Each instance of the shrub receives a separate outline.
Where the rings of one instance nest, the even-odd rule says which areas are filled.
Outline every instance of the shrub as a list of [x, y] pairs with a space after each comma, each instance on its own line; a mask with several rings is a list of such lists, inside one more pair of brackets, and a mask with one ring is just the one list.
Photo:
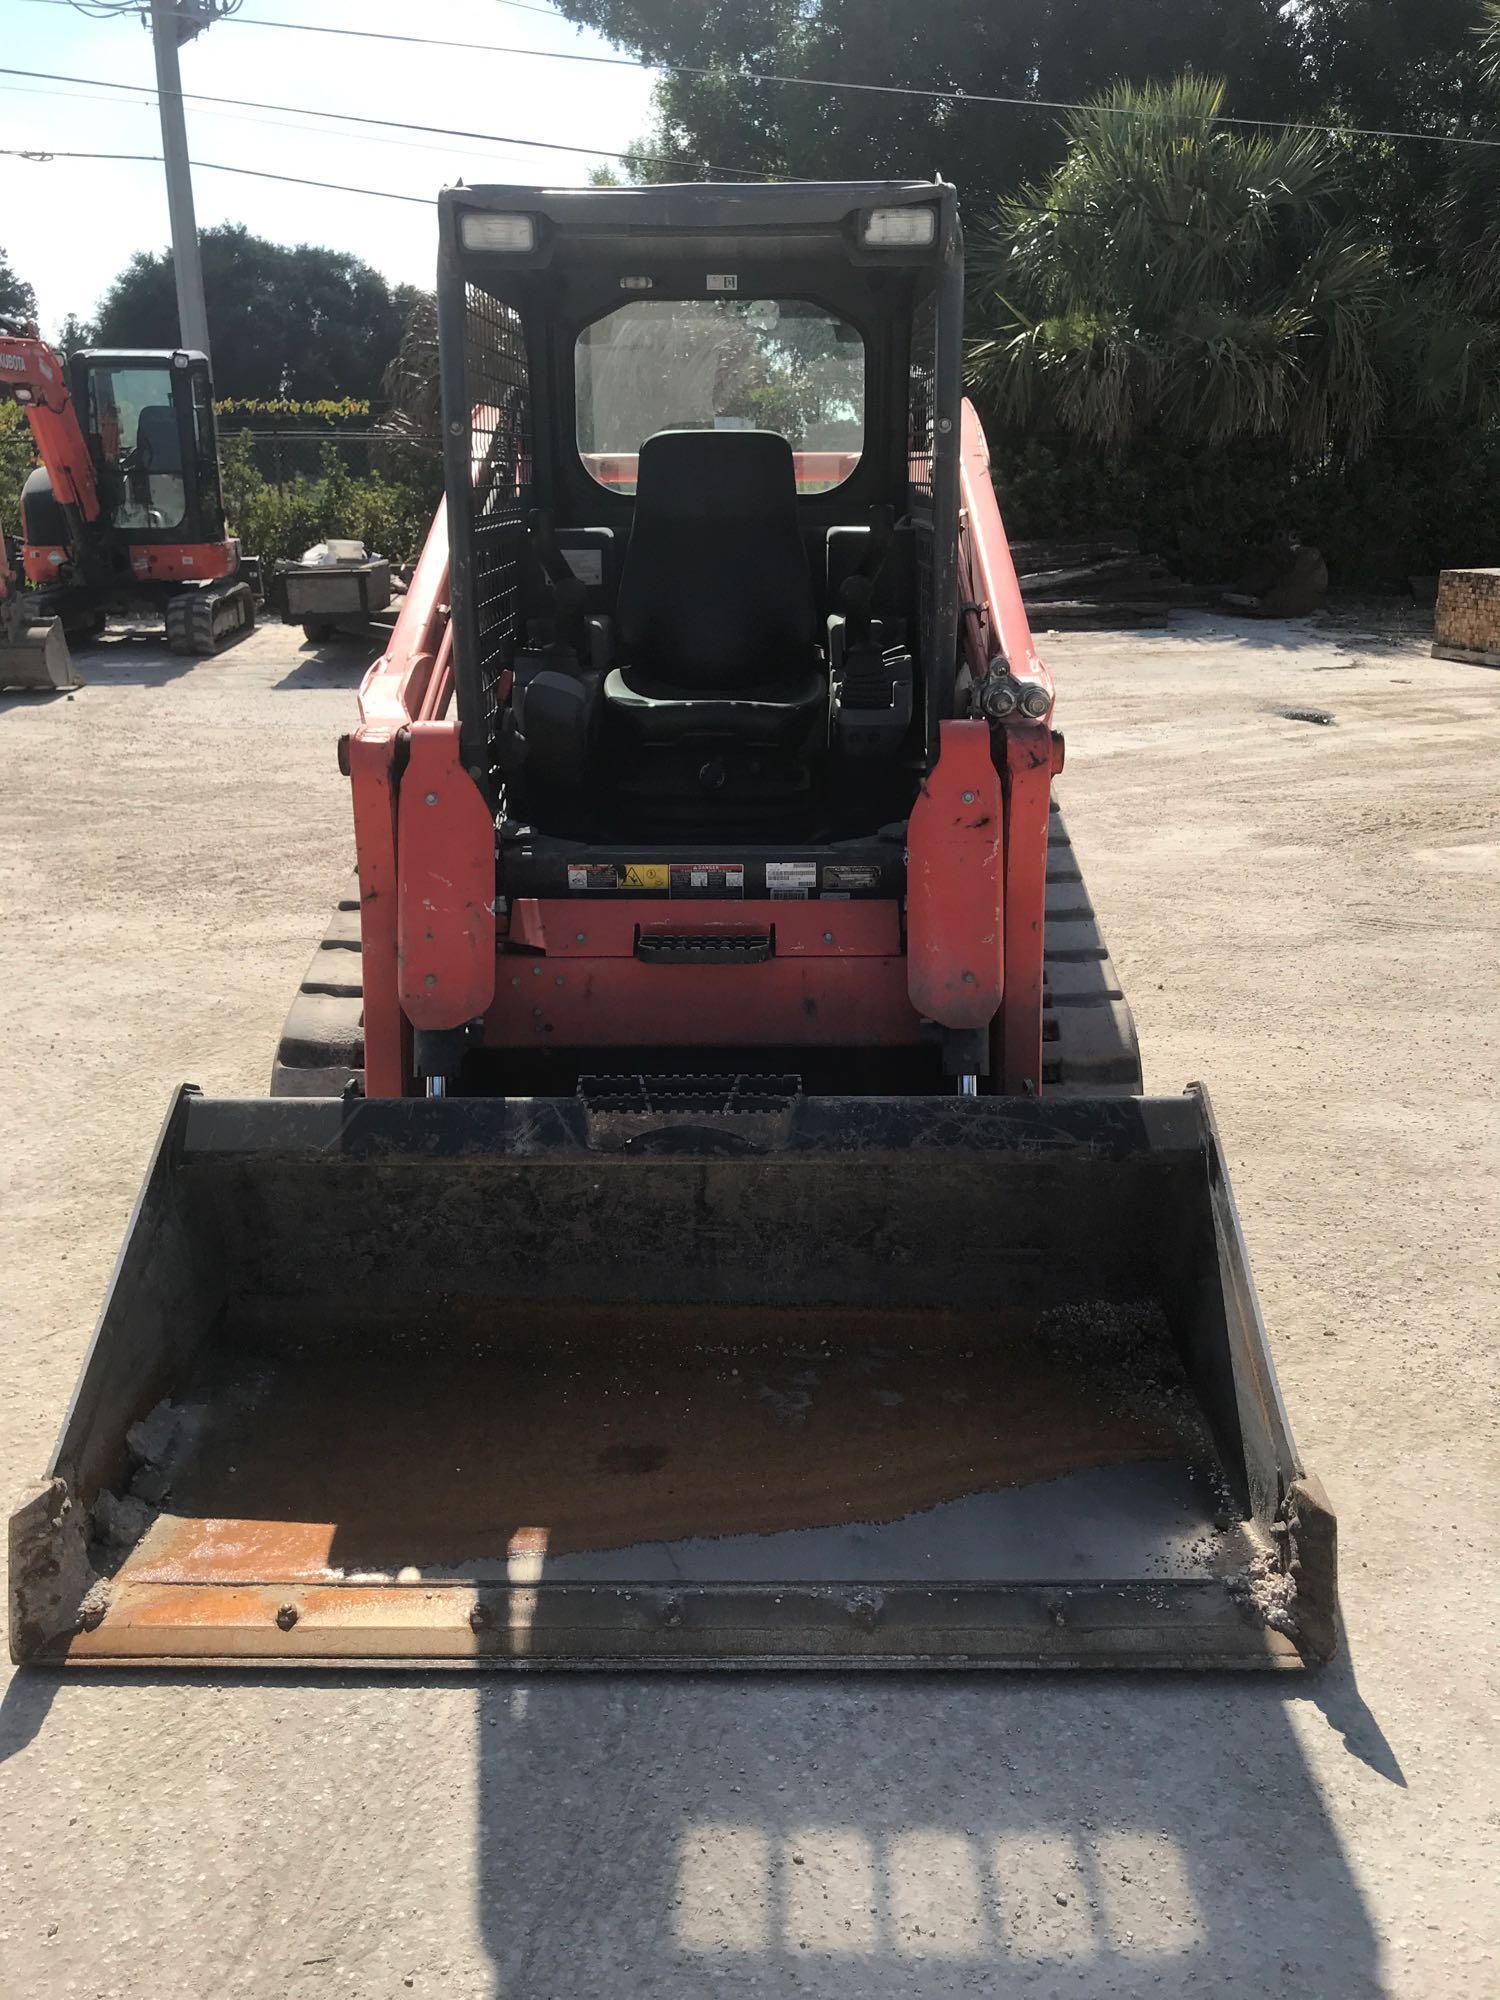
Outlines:
[[1153, 436], [1112, 457], [1065, 435], [1032, 436], [988, 425], [995, 480], [1009, 533], [1014, 537], [1072, 535], [1127, 528], [1196, 583], [1227, 583], [1243, 570], [1247, 554], [1287, 527], [1323, 550], [1334, 587], [1403, 590], [1410, 576], [1434, 574], [1445, 567], [1492, 564], [1500, 551], [1500, 431], [1478, 428], [1417, 436], [1383, 435], [1353, 465], [1330, 460], [1309, 465], [1275, 440], [1195, 447]]
[[319, 478], [297, 477], [280, 487], [265, 480], [253, 462], [253, 441], [246, 431], [225, 437], [222, 454], [225, 503], [232, 531], [238, 534], [247, 551], [259, 556], [263, 564], [298, 559], [306, 548], [331, 536], [362, 540], [368, 549], [404, 565], [415, 560], [430, 524], [435, 496], [416, 484], [399, 484], [377, 476], [357, 478], [350, 473], [334, 444], [323, 445]]
[[21, 408], [9, 400], [0, 402], [0, 529], [13, 534], [19, 533], [19, 497], [22, 486], [37, 462], [29, 425]]

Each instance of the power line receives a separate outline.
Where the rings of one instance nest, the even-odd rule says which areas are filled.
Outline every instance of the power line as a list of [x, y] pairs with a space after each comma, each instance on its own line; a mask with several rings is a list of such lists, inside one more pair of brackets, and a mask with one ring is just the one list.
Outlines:
[[[760, 179], [759, 170], [721, 166], [681, 156], [668, 156], [639, 151], [604, 149], [574, 143], [554, 142], [354, 114], [233, 97], [183, 91], [185, 101], [282, 113], [394, 130], [433, 134], [452, 138], [650, 164], [693, 167], [711, 173]], [[76, 84], [136, 94], [151, 90], [152, 86], [7, 67], [1, 74], [40, 81]]]
[[[435, 203], [433, 198], [373, 189], [195, 159], [193, 168], [257, 178], [306, 187], [433, 207]], [[61, 159], [150, 163], [161, 163], [163, 156], [158, 153], [132, 153], [43, 148], [29, 149], [0, 147], [0, 156], [8, 156], [39, 164]]]
[[[1139, 107], [1024, 97], [1002, 94], [795, 75], [785, 73], [640, 60], [624, 56], [607, 56], [575, 51], [550, 50], [252, 17], [236, 14], [224, 19], [234, 25], [346, 38], [611, 67], [646, 68], [663, 74], [914, 99], [938, 104], [1129, 117], [1146, 115]], [[1333, 137], [1349, 137], [1500, 150], [1500, 138], [1219, 114], [1209, 122], [1241, 128]], [[31, 0], [31, 4], [72, 5], [74, 0]], [[607, 157], [646, 159], [645, 155], [612, 154]], [[711, 169], [716, 172], [748, 173], [750, 169]], [[561, 20], [549, 9], [525, 7]], [[499, 4], [520, 5], [520, 0], [499, 0]], [[119, 12], [127, 11], [127, 0], [122, 0]]]
[[[225, 109], [216, 114], [217, 120], [253, 125], [265, 129], [295, 132], [308, 137], [343, 139], [345, 135], [314, 126], [296, 124], [287, 119], [261, 117], [249, 112]], [[420, 140], [371, 133], [363, 137], [362, 144], [440, 156], [450, 160], [471, 158], [453, 147]], [[83, 90], [36, 90], [28, 85], [0, 83], [0, 91], [20, 93], [30, 99], [52, 99], [97, 105], [102, 101]], [[502, 139], [480, 141], [483, 145], [503, 148], [508, 142]], [[146, 114], [155, 108], [143, 102], [129, 107]], [[151, 86], [141, 85], [142, 98], [153, 95]], [[307, 118], [324, 115], [308, 113]], [[498, 163], [482, 162], [487, 167]], [[139, 0], [129, 0], [135, 6]]]

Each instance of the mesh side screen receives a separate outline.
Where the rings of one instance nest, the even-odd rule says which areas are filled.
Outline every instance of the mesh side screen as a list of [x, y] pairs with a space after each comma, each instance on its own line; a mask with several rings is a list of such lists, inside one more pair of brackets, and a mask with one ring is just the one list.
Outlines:
[[908, 507], [915, 533], [917, 601], [917, 656], [924, 673], [930, 665], [929, 653], [934, 614], [933, 537], [934, 479], [934, 423], [937, 352], [937, 294], [933, 289], [917, 304], [912, 321], [908, 379]]
[[530, 504], [532, 429], [525, 342], [520, 314], [472, 283], [466, 287], [465, 379], [470, 416], [470, 461], [473, 490], [473, 533], [472, 540], [474, 623], [484, 737], [492, 769], [499, 704], [497, 690], [501, 676], [510, 665], [518, 635], [522, 562]]
[[931, 510], [933, 495], [934, 409], [936, 365], [937, 297], [933, 289], [918, 303], [912, 321], [908, 384], [908, 502], [913, 511], [920, 513]]

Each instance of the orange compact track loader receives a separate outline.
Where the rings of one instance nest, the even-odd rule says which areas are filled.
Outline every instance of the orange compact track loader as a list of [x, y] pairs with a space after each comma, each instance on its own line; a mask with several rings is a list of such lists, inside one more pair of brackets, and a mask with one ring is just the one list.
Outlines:
[[1063, 759], [1050, 676], [1033, 648], [974, 413], [961, 399], [962, 241], [951, 187], [909, 183], [450, 191], [442, 196], [439, 304], [448, 489], [386, 655], [370, 672], [339, 758], [351, 784], [359, 871], [292, 1007], [265, 1101], [179, 1095], [170, 1110], [53, 1463], [12, 1522], [12, 1634], [19, 1657], [80, 1664], [1294, 1667], [1326, 1659], [1336, 1640], [1334, 1520], [1292, 1446], [1206, 1096], [1143, 1097], [1132, 1026], [1050, 793]]

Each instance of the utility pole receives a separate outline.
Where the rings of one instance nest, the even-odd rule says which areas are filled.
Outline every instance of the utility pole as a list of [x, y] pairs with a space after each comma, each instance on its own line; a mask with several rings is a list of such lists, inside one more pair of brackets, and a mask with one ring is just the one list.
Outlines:
[[192, 39], [213, 19], [216, 9], [210, 0], [151, 0], [151, 19], [179, 320], [179, 340], [184, 347], [209, 352], [208, 326], [178, 59], [179, 42]]

